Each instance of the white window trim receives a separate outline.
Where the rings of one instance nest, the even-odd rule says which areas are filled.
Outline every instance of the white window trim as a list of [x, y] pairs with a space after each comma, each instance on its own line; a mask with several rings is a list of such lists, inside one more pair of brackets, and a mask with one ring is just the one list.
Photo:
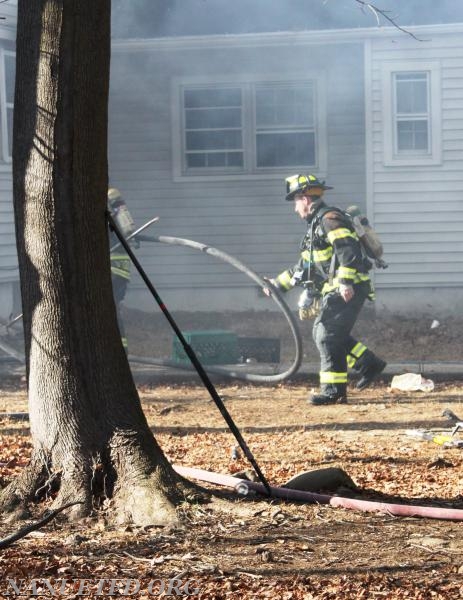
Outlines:
[[9, 151], [8, 134], [8, 109], [13, 109], [13, 103], [7, 102], [6, 91], [6, 83], [5, 60], [7, 56], [15, 57], [15, 52], [1, 48], [0, 59], [0, 75], [1, 79], [0, 92], [0, 113], [1, 141], [2, 159], [4, 163], [12, 163], [12, 158]]
[[[441, 99], [441, 66], [439, 61], [405, 61], [383, 63], [382, 70], [383, 128], [383, 161], [385, 166], [421, 166], [442, 164], [442, 122]], [[429, 125], [430, 145], [430, 154], [419, 154], [412, 152], [408, 155], [404, 153], [396, 154], [395, 149], [395, 129], [396, 125], [394, 113], [395, 100], [394, 95], [393, 74], [407, 72], [422, 72], [429, 71], [429, 97], [430, 105], [429, 109], [430, 121]]]
[[[180, 182], [225, 181], [238, 180], [281, 179], [282, 175], [287, 175], [288, 167], [267, 167], [257, 168], [251, 165], [250, 161], [255, 161], [255, 134], [254, 111], [249, 93], [244, 93], [243, 112], [245, 122], [243, 126], [245, 155], [243, 170], [232, 173], [184, 173], [184, 163], [182, 138], [184, 129], [183, 124], [183, 108], [181, 91], [185, 86], [206, 85], [214, 86], [227, 85], [236, 85], [249, 90], [251, 84], [289, 83], [307, 81], [315, 81], [315, 97], [317, 118], [316, 125], [315, 140], [317, 165], [309, 167], [321, 178], [326, 177], [327, 168], [326, 83], [325, 75], [320, 72], [307, 72], [301, 81], [301, 73], [287, 74], [283, 77], [274, 76], [258, 77], [224, 77], [218, 78], [192, 77], [173, 78], [171, 84], [172, 159], [173, 163], [173, 182]], [[307, 171], [308, 165], [295, 165], [293, 170]]]

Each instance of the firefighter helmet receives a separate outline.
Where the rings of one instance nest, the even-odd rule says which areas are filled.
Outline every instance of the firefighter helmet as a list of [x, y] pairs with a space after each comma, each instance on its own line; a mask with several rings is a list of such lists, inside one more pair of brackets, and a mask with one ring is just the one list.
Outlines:
[[121, 194], [119, 190], [116, 188], [109, 188], [108, 191], [108, 199], [111, 203], [120, 198], [121, 198]]
[[325, 190], [334, 189], [330, 186], [326, 186], [324, 181], [320, 181], [316, 176], [311, 174], [305, 175], [297, 174], [286, 178], [286, 200], [291, 201], [293, 200], [296, 194], [301, 194], [309, 190], [309, 196], [322, 196]]

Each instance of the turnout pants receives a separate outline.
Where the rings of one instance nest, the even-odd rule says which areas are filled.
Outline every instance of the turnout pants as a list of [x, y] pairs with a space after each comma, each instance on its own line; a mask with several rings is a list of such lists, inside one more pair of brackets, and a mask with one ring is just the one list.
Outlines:
[[129, 280], [127, 278], [112, 274], [112, 279], [113, 295], [115, 303], [116, 309], [117, 318], [119, 330], [121, 337], [122, 344], [127, 354], [128, 351], [128, 344], [124, 324], [122, 319], [121, 310], [121, 303], [125, 297], [128, 284]]
[[346, 395], [347, 379], [347, 366], [354, 368], [362, 373], [370, 364], [376, 360], [376, 356], [361, 343], [356, 340], [351, 336], [351, 332], [369, 292], [369, 287], [362, 284], [354, 286], [355, 295], [349, 302], [345, 302], [338, 292], [330, 292], [323, 297], [321, 311], [313, 324], [313, 338], [320, 355], [320, 383], [321, 393], [331, 397], [340, 397]]

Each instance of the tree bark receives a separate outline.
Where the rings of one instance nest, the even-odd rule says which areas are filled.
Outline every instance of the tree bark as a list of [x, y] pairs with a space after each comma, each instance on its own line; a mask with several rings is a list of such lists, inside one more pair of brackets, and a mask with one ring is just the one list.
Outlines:
[[23, 308], [30, 418], [33, 447], [32, 461], [23, 476], [9, 484], [0, 497], [0, 509], [13, 510], [36, 498], [38, 490], [56, 494], [54, 507], [77, 501], [73, 516], [87, 515], [92, 509], [98, 481], [104, 481], [104, 490], [99, 492], [113, 498], [118, 518], [141, 524], [165, 523], [176, 520], [175, 504], [195, 488], [175, 474], [154, 438], [145, 419], [119, 335], [111, 285], [108, 235], [105, 216], [107, 197], [107, 137], [110, 48], [110, 0], [18, 0], [17, 62], [14, 118], [13, 177], [15, 218]]

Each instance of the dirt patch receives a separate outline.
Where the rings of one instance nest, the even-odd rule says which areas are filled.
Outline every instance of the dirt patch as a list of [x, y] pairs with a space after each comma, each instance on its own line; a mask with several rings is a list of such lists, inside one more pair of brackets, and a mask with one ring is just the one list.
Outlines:
[[[416, 361], [454, 361], [460, 359], [463, 348], [461, 337], [463, 326], [463, 318], [450, 317], [437, 319], [432, 315], [423, 315], [418, 317], [393, 315], [385, 311], [377, 315], [367, 306], [362, 313], [352, 334], [389, 362]], [[280, 313], [249, 312], [207, 313], [192, 313], [178, 312], [173, 315], [182, 331], [191, 330], [199, 331], [218, 330], [229, 330], [240, 336], [274, 338], [280, 340], [282, 361], [291, 361], [294, 355], [294, 345], [289, 327], [284, 317]], [[127, 326], [130, 353], [141, 356], [169, 358], [172, 354], [173, 334], [165, 318], [158, 312], [149, 313], [125, 308], [124, 313], [124, 320]], [[309, 361], [318, 360], [318, 354], [311, 337], [311, 322], [300, 322], [300, 328], [303, 338], [305, 358]]]
[[[447, 599], [463, 597], [463, 547], [460, 522], [394, 517], [387, 514], [359, 512], [325, 505], [286, 503], [254, 497], [237, 498], [183, 509], [183, 527], [174, 530], [114, 528], [102, 510], [86, 522], [70, 526], [60, 520], [4, 551], [0, 556], [1, 572], [10, 577], [89, 578], [95, 595], [99, 578], [141, 578], [145, 586], [153, 579], [176, 577], [196, 580], [200, 598], [286, 599], [388, 598]], [[463, 391], [460, 385], [438, 383], [433, 393], [391, 393], [383, 384], [362, 392], [351, 389], [349, 405], [313, 408], [306, 402], [307, 386], [283, 384], [274, 387], [234, 385], [220, 386], [219, 391], [265, 475], [273, 485], [281, 485], [301, 471], [332, 467], [343, 468], [361, 489], [363, 499], [462, 508], [462, 448], [448, 448], [407, 435], [409, 429], [448, 433], [452, 424], [441, 414], [448, 407], [457, 415], [463, 415]], [[212, 401], [202, 386], [150, 386], [140, 390], [144, 411], [158, 441], [173, 463], [231, 474], [250, 468]], [[0, 483], [4, 485], [26, 464], [30, 449], [28, 422], [1, 419]], [[4, 391], [0, 403], [0, 412], [27, 410], [24, 391]], [[4, 535], [12, 528], [3, 524]]]
[[[368, 305], [364, 308], [352, 334], [389, 362], [455, 361], [460, 359], [463, 351], [461, 336], [463, 329], [463, 317], [437, 317], [433, 315], [407, 316], [395, 315], [385, 311], [378, 314]], [[200, 331], [204, 332], [220, 330], [230, 331], [239, 337], [270, 338], [278, 340], [280, 347], [281, 362], [292, 362], [294, 355], [294, 343], [288, 323], [282, 313], [245, 311], [241, 312], [199, 312], [191, 313], [179, 311], [172, 314], [182, 331]], [[122, 306], [122, 312], [129, 342], [129, 351], [131, 355], [162, 359], [170, 359], [173, 355], [174, 334], [165, 317], [156, 309], [149, 313]], [[311, 331], [312, 322], [298, 322], [303, 340], [304, 360], [311, 362], [318, 362], [318, 353], [312, 340]], [[23, 337], [20, 324], [10, 329], [8, 333], [2, 332], [2, 340], [18, 351], [24, 352]], [[6, 354], [0, 349], [0, 356]]]

